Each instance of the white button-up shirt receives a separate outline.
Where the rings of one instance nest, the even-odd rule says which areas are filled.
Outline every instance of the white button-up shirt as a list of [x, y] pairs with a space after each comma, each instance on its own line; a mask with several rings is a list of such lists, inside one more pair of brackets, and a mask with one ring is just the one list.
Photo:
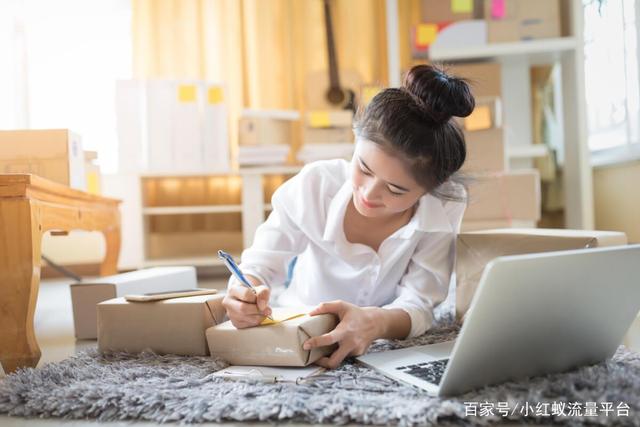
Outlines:
[[455, 241], [466, 205], [460, 202], [443, 201], [429, 194], [420, 197], [417, 209], [410, 221], [383, 241], [377, 252], [367, 245], [349, 242], [346, 238], [343, 225], [346, 208], [352, 197], [352, 188], [349, 163], [343, 159], [315, 162], [304, 167], [301, 172], [278, 188], [272, 198], [273, 210], [266, 221], [256, 229], [253, 245], [242, 252], [240, 268], [243, 272], [255, 276], [270, 287], [285, 283], [288, 264], [294, 257], [298, 256], [290, 286], [277, 298], [276, 306], [314, 305], [331, 300], [342, 300], [361, 306], [379, 306], [385, 308], [399, 308], [405, 310], [411, 318], [411, 330], [408, 338], [422, 334], [431, 327], [434, 307], [446, 298], [455, 257]]

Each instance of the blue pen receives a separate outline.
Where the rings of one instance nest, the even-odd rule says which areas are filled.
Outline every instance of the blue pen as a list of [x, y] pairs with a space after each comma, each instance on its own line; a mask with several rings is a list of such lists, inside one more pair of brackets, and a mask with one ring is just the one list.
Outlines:
[[[222, 260], [228, 269], [240, 283], [252, 290], [253, 293], [256, 294], [256, 290], [251, 284], [245, 277], [233, 259], [231, 255], [219, 249], [218, 254], [219, 258]], [[271, 320], [274, 319], [270, 316], [265, 316]]]

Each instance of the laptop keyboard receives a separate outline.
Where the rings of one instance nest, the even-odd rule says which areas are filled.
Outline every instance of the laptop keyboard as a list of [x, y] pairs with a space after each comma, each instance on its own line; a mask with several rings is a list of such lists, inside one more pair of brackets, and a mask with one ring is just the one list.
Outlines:
[[445, 371], [449, 359], [443, 359], [434, 361], [397, 367], [396, 369], [402, 372], [416, 377], [433, 384], [438, 385], [440, 382]]

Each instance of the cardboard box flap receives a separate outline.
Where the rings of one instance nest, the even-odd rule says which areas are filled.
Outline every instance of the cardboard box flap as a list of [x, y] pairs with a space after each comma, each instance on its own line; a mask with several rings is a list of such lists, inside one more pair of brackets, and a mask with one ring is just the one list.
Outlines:
[[[206, 305], [213, 319], [215, 324], [220, 324], [224, 322], [226, 314], [226, 309], [222, 305], [217, 303], [217, 299], [211, 298], [206, 301]], [[217, 296], [221, 295], [220, 293], [216, 293]]]
[[[305, 315], [306, 318], [303, 324], [299, 326], [299, 330], [303, 335], [300, 341], [302, 345], [309, 338], [322, 335], [334, 329], [337, 325], [337, 319], [332, 315], [319, 315], [313, 316]], [[307, 360], [305, 365], [311, 363], [310, 360], [315, 361], [327, 354], [327, 348], [315, 348], [307, 352]], [[329, 346], [330, 350], [329, 353], [333, 352], [338, 345]]]
[[622, 232], [582, 230], [544, 229], [515, 229], [499, 229], [462, 233], [458, 236], [456, 250], [457, 254], [456, 265], [456, 310], [458, 317], [462, 317], [468, 309], [485, 267], [490, 261], [500, 256], [601, 247], [606, 246], [625, 245], [627, 241], [626, 235]]

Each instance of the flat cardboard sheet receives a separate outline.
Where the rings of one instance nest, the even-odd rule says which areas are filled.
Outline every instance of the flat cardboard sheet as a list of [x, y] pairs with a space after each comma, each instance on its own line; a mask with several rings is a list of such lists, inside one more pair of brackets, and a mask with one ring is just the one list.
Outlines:
[[456, 266], [456, 314], [458, 318], [462, 318], [469, 308], [485, 267], [492, 259], [501, 256], [600, 247], [606, 246], [625, 245], [627, 241], [626, 235], [620, 232], [580, 230], [546, 229], [514, 229], [500, 229], [462, 233], [458, 236], [456, 249], [457, 253]]

